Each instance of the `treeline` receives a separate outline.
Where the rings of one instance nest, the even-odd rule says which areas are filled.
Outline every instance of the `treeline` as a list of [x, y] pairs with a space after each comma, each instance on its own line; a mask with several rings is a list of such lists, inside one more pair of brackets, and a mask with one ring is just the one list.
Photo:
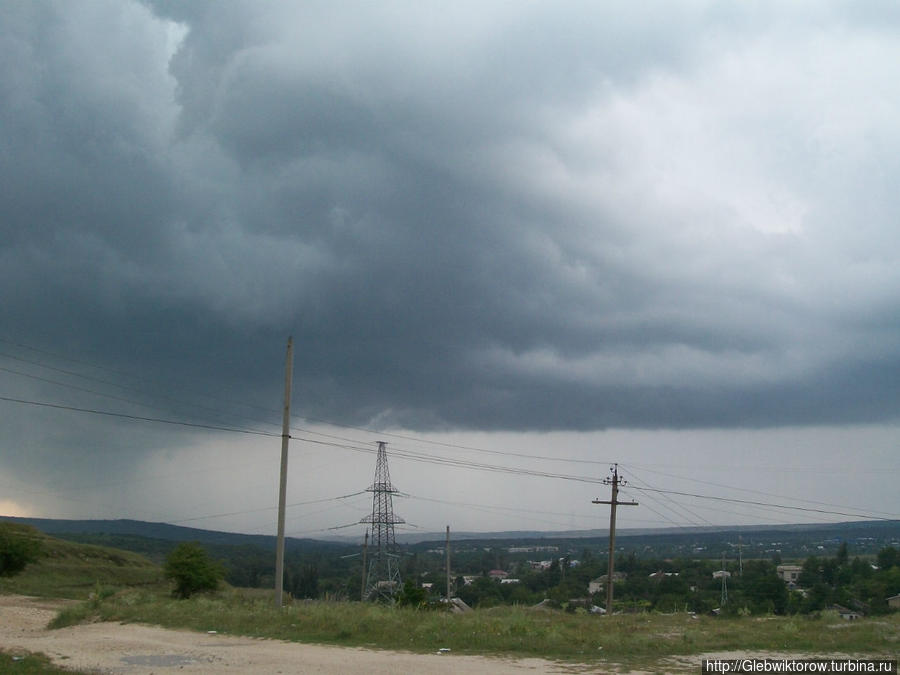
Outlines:
[[[713, 576], [723, 568], [720, 559], [638, 557], [634, 552], [617, 557], [614, 599], [616, 611], [707, 612], [762, 614], [811, 613], [839, 605], [870, 615], [889, 611], [887, 599], [900, 593], [900, 555], [894, 546], [883, 547], [875, 556], [851, 557], [845, 542], [830, 556], [810, 556], [803, 561], [797, 589], [790, 589], [777, 574], [778, 556], [770, 560], [728, 561], [725, 567], [727, 599], [723, 604], [722, 580]], [[550, 552], [537, 553], [553, 559], [545, 569], [535, 569], [520, 555], [511, 555], [506, 547], [493, 546], [452, 552], [453, 592], [470, 606], [487, 607], [503, 604], [533, 605], [544, 601], [574, 611], [577, 607], [605, 606], [605, 587], [589, 594], [589, 583], [607, 573], [607, 558], [585, 548], [577, 558]], [[284, 589], [296, 598], [360, 599], [362, 562], [358, 547], [318, 542], [306, 548], [286, 552]], [[257, 545], [234, 546], [207, 544], [202, 547], [225, 568], [225, 581], [235, 587], [274, 588], [274, 551]], [[399, 551], [402, 580], [412, 582], [405, 595], [429, 603], [447, 595], [444, 556], [438, 551], [406, 548]], [[74, 539], [139, 551], [161, 563], [176, 542], [121, 535], [66, 535]], [[490, 577], [491, 570], [504, 570], [516, 583], [503, 583]]]
[[[849, 557], [846, 546], [842, 546], [834, 557], [809, 557], [803, 562], [798, 587], [791, 590], [777, 574], [778, 560], [727, 561], [723, 594], [722, 562], [708, 559], [643, 559], [631, 554], [617, 557], [614, 607], [615, 611], [640, 611], [739, 614], [806, 614], [839, 605], [870, 615], [890, 612], [886, 599], [900, 593], [900, 555], [895, 547], [886, 547], [874, 558]], [[607, 559], [584, 552], [575, 566], [568, 556], [553, 560], [546, 569], [535, 570], [527, 563], [509, 563], [506, 583], [488, 576], [488, 554], [473, 556], [467, 569], [464, 558], [455, 566], [452, 581], [454, 594], [471, 606], [481, 608], [505, 604], [534, 605], [546, 600], [551, 605], [571, 611], [594, 606], [605, 607], [605, 587], [601, 584], [592, 595], [588, 584], [606, 575]], [[285, 587], [297, 598], [359, 599], [361, 579], [361, 559], [318, 555], [286, 565]], [[425, 604], [436, 603], [446, 595], [446, 573], [441, 556], [407, 553], [400, 566], [405, 583], [404, 598]], [[490, 562], [503, 564], [502, 556], [490, 554]]]
[[[617, 578], [614, 588], [614, 609], [626, 611], [690, 612], [705, 613], [715, 611], [725, 614], [806, 614], [838, 605], [867, 614], [881, 614], [890, 611], [887, 599], [900, 593], [900, 554], [895, 547], [884, 547], [874, 559], [849, 556], [846, 545], [842, 545], [834, 557], [809, 557], [803, 562], [798, 587], [792, 590], [777, 574], [778, 560], [729, 561], [724, 568], [720, 561], [687, 559], [658, 560], [637, 558], [634, 554], [619, 557], [616, 564]], [[548, 599], [563, 608], [574, 609], [587, 600], [593, 605], [605, 606], [605, 585], [592, 595], [587, 592], [589, 582], [602, 576], [605, 583], [606, 559], [594, 561], [589, 558], [576, 567], [570, 567], [568, 558], [553, 561], [548, 569], [536, 571], [520, 566], [512, 572], [518, 583], [504, 583], [481, 575], [469, 585], [459, 585], [458, 595], [472, 606], [488, 606], [499, 604], [533, 604]], [[721, 571], [727, 573], [723, 584]]]
[[[737, 564], [731, 565], [730, 578], [726, 579], [727, 601], [722, 605], [722, 580], [712, 575], [721, 569], [722, 564], [711, 560], [676, 559], [672, 560], [640, 559], [632, 554], [617, 559], [614, 592], [614, 611], [698, 612], [703, 613], [718, 609], [726, 613], [787, 613], [790, 609], [790, 598], [786, 586], [777, 575], [775, 563], [767, 561], [749, 561], [744, 563], [742, 573], [738, 575]], [[605, 585], [606, 560], [588, 561], [571, 568], [569, 558], [552, 562], [549, 568], [538, 571], [520, 568], [514, 573], [517, 583], [505, 583], [483, 576], [466, 585], [459, 586], [458, 595], [471, 606], [490, 606], [496, 604], [536, 604], [546, 599], [556, 606], [573, 612], [578, 608], [605, 607], [606, 592]], [[596, 579], [603, 579], [595, 592], [589, 594], [589, 583]]]
[[882, 614], [889, 611], [887, 599], [900, 593], [900, 552], [892, 546], [882, 548], [874, 561], [856, 557], [850, 559], [846, 544], [842, 544], [834, 557], [811, 556], [804, 561], [798, 581], [800, 587], [806, 590], [800, 608], [801, 612], [817, 611], [836, 604], [870, 614]]

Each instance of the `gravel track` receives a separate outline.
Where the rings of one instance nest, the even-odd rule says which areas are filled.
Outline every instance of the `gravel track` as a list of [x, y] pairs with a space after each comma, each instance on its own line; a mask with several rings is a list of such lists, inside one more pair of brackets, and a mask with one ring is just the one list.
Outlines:
[[407, 673], [451, 674], [486, 673], [501, 675], [602, 672], [595, 670], [537, 659], [509, 659], [443, 654], [416, 654], [392, 651], [337, 647], [176, 630], [138, 624], [96, 623], [49, 630], [45, 626], [67, 602], [12, 595], [0, 596], [0, 647], [8, 651], [44, 652], [57, 666], [95, 673], [113, 674], [212, 673], [292, 673], [397, 675]]

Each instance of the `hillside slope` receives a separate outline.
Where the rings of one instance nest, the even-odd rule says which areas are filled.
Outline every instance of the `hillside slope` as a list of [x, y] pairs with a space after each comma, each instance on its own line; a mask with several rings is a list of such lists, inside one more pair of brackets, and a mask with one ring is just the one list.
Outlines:
[[[105, 590], [114, 590], [125, 587], [146, 586], [160, 587], [165, 584], [161, 568], [143, 556], [132, 552], [106, 547], [71, 542], [57, 539], [28, 526], [12, 525], [18, 530], [40, 542], [42, 552], [38, 561], [30, 564], [20, 573], [12, 577], [0, 578], [0, 593], [14, 593], [34, 596], [84, 599], [98, 588]], [[4, 527], [12, 526], [0, 523]]]

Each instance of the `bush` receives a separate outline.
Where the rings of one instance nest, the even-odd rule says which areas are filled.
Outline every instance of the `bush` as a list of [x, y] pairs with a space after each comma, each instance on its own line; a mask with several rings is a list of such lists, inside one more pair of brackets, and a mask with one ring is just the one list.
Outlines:
[[42, 546], [37, 537], [37, 531], [30, 527], [11, 523], [1, 523], [0, 528], [0, 576], [12, 576], [22, 571], [28, 564], [36, 561], [42, 553]]
[[416, 586], [412, 579], [407, 579], [398, 597], [397, 601], [399, 606], [421, 607], [425, 605], [427, 600], [427, 594], [425, 590]]
[[173, 592], [176, 597], [187, 598], [198, 592], [216, 590], [224, 576], [224, 569], [220, 564], [210, 559], [205, 550], [196, 543], [183, 543], [174, 549], [167, 558], [164, 568], [165, 577], [172, 580], [177, 584]]

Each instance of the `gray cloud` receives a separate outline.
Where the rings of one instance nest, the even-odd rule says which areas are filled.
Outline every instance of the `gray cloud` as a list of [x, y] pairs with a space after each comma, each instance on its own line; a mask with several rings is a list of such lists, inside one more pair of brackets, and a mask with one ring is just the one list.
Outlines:
[[[19, 341], [135, 373], [175, 373], [194, 388], [276, 403], [284, 338], [291, 332], [298, 343], [297, 398], [301, 413], [330, 420], [429, 429], [454, 428], [518, 430], [762, 426], [890, 421], [896, 418], [900, 271], [896, 226], [898, 162], [897, 17], [891, 6], [852, 13], [844, 4], [741, 8], [706, 5], [458, 5], [237, 3], [43, 3], [4, 5], [0, 161], [3, 286], [12, 290], [3, 310], [3, 331]], [[147, 378], [154, 396], [171, 385]]]

